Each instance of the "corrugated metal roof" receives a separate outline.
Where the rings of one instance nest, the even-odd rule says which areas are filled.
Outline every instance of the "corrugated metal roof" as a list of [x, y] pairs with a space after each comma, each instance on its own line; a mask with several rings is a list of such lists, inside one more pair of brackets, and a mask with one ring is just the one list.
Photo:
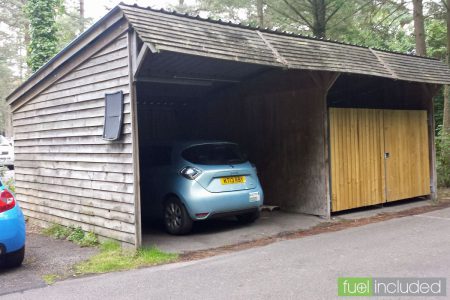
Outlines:
[[129, 22], [143, 41], [150, 44], [158, 51], [167, 51], [242, 62], [293, 69], [341, 72], [377, 76], [408, 81], [441, 84], [450, 84], [450, 69], [445, 63], [434, 59], [383, 51], [331, 41], [315, 39], [301, 36], [223, 22], [180, 14], [121, 4], [120, 6]]

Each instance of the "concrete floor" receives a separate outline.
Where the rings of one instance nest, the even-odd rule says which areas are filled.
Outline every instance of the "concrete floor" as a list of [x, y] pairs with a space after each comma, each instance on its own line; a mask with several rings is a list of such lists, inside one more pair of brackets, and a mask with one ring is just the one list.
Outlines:
[[[234, 218], [213, 220], [205, 222], [199, 222], [194, 224], [193, 232], [185, 236], [172, 236], [164, 232], [163, 228], [157, 228], [153, 227], [143, 229], [143, 245], [148, 246], [155, 246], [164, 251], [175, 253], [184, 253], [192, 251], [203, 250], [209, 249], [246, 242], [277, 235], [282, 233], [309, 229], [321, 223], [331, 221], [316, 216], [303, 214], [288, 213], [279, 211], [269, 212], [263, 211], [260, 219], [253, 224], [247, 225], [241, 225]], [[373, 216], [381, 213], [401, 211], [417, 207], [431, 205], [431, 200], [418, 200], [409, 201], [401, 201], [387, 205], [355, 210], [349, 212], [336, 214], [332, 216], [332, 221], [342, 219], [350, 220]]]
[[312, 227], [327, 220], [312, 215], [288, 213], [278, 211], [268, 212], [263, 211], [261, 218], [254, 223], [249, 225], [241, 225], [235, 218], [219, 219], [194, 223], [194, 227], [191, 234], [183, 236], [172, 236], [164, 232], [162, 228], [148, 228], [143, 230], [143, 245], [150, 246], [155, 246], [162, 250], [170, 252], [178, 253], [215, 248], [222, 246], [231, 245], [275, 235], [284, 232], [288, 232]]

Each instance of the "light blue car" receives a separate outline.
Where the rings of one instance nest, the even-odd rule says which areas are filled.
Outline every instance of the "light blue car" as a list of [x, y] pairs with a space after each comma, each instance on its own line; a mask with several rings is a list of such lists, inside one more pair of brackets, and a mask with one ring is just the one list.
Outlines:
[[23, 214], [12, 192], [10, 191], [0, 182], [1, 186], [0, 187], [0, 266], [9, 267], [17, 267], [21, 265], [23, 261], [25, 253], [25, 241], [26, 237], [25, 222]]
[[250, 223], [259, 218], [260, 207], [263, 203], [263, 193], [255, 168], [242, 153], [238, 145], [230, 142], [216, 141], [193, 141], [189, 142], [165, 143], [154, 144], [141, 150], [141, 165], [142, 209], [144, 218], [157, 217], [162, 219], [168, 233], [178, 235], [190, 232], [194, 221], [198, 221], [223, 216], [236, 216], [239, 221], [245, 223]]

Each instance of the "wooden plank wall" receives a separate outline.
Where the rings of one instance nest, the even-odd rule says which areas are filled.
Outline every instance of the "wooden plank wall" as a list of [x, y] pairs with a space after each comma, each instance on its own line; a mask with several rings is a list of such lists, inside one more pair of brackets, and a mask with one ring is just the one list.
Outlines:
[[[80, 226], [85, 230], [93, 231], [101, 236], [114, 238], [127, 243], [135, 244], [132, 150], [127, 36], [124, 34], [115, 40], [29, 102], [14, 112], [13, 119], [15, 139], [15, 166], [17, 197], [25, 214], [32, 218], [64, 225]], [[104, 94], [122, 90], [124, 94], [124, 121], [121, 140], [113, 142], [104, 141], [102, 137], [104, 117]]]
[[316, 215], [328, 216], [326, 180], [325, 172], [327, 172], [324, 152], [327, 148], [323, 138], [324, 126], [325, 91], [317, 87], [308, 72], [288, 71], [270, 73], [241, 84], [227, 95], [213, 97], [214, 101], [210, 101], [204, 127], [209, 133], [208, 138], [221, 138], [238, 142], [246, 149], [252, 162], [256, 164], [265, 195], [265, 203], [278, 206], [287, 211], [308, 213]]
[[384, 158], [383, 127], [383, 110], [369, 109], [355, 109], [329, 108], [330, 130], [331, 174], [332, 210], [337, 211], [382, 203], [386, 201], [385, 192], [385, 171]]
[[384, 110], [384, 125], [385, 149], [390, 155], [386, 161], [387, 187], [387, 201], [393, 201], [415, 197], [430, 194], [430, 167], [428, 137], [427, 112], [424, 110]]
[[[371, 109], [329, 108], [330, 124], [331, 179], [332, 185], [332, 211], [338, 211], [416, 197], [430, 194], [430, 178], [427, 110], [393, 110]], [[385, 152], [390, 154], [386, 159], [384, 156]]]

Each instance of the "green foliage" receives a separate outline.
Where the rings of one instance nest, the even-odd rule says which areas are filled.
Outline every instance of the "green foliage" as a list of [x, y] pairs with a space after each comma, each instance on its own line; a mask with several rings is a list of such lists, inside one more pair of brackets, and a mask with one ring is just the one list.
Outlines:
[[450, 134], [444, 130], [441, 125], [438, 130], [438, 134], [436, 138], [436, 144], [437, 172], [438, 186], [443, 187], [450, 187]]
[[[15, 193], [15, 182], [13, 177], [11, 177], [4, 181], [2, 180], [3, 185], [9, 190], [14, 193]], [[4, 179], [5, 178], [5, 174], [9, 169], [5, 166], [0, 166], [0, 178]]]
[[25, 46], [28, 34], [28, 21], [23, 11], [23, 7], [27, 0], [0, 0], [0, 131], [5, 135], [6, 129], [10, 115], [5, 99], [26, 75], [27, 71], [25, 60], [26, 47]]
[[160, 264], [172, 262], [177, 260], [178, 255], [163, 252], [154, 247], [148, 248], [142, 248], [136, 251], [131, 249], [127, 250], [123, 249], [118, 242], [109, 240], [108, 240], [100, 244], [100, 253], [92, 257], [87, 261], [74, 266], [77, 274], [102, 273], [133, 269], [140, 267]]
[[99, 247], [101, 252], [112, 252], [119, 251], [121, 250], [121, 246], [120, 243], [114, 240], [111, 240], [109, 239], [102, 242]]
[[[0, 56], [6, 59], [6, 62], [9, 69], [9, 74], [13, 68], [18, 74], [12, 75], [9, 79], [9, 81], [5, 81], [1, 78], [2, 85], [0, 85], [0, 91], [5, 89], [5, 85], [10, 87], [6, 88], [7, 94], [11, 91], [12, 86], [16, 86], [20, 80], [23, 80], [27, 72], [25, 58], [29, 37], [29, 22], [24, 10], [27, 0], [0, 0], [0, 38], [1, 42], [0, 49]], [[1, 69], [0, 74], [4, 75], [4, 69]], [[0, 96], [0, 100], [5, 97]]]
[[11, 52], [9, 47], [4, 47], [0, 46], [0, 107], [0, 132], [4, 132], [7, 119], [9, 115], [9, 111], [5, 100], [8, 94], [12, 91], [14, 87], [15, 77], [10, 67], [10, 63], [9, 61], [11, 56]]
[[[265, 26], [281, 30], [307, 35], [324, 36], [331, 39], [388, 50], [410, 52], [414, 49], [414, 38], [412, 34], [412, 19], [410, 11], [404, 3], [398, 1], [380, 0], [369, 1], [363, 0], [348, 1], [344, 0], [272, 0], [263, 2]], [[209, 16], [237, 22], [242, 22], [257, 25], [256, 0], [247, 1], [241, 0], [199, 0], [199, 7], [192, 7], [190, 11], [206, 11]]]
[[96, 235], [92, 232], [86, 232], [83, 237], [78, 244], [82, 247], [92, 247], [97, 245], [98, 243], [98, 239]]
[[83, 230], [79, 227], [72, 229], [71, 233], [70, 234], [67, 238], [67, 240], [74, 242], [78, 244], [83, 240], [85, 234]]
[[46, 274], [48, 275], [43, 275], [43, 277], [42, 277], [44, 281], [47, 285], [52, 285], [59, 277], [58, 275], [54, 274]]
[[62, 226], [58, 224], [54, 224], [49, 227], [44, 229], [43, 232], [44, 235], [52, 237], [58, 239], [65, 239], [72, 233], [73, 229], [68, 227]]
[[43, 230], [43, 234], [57, 239], [66, 239], [75, 243], [83, 247], [90, 247], [98, 245], [98, 238], [94, 233], [90, 232], [85, 232], [79, 227], [76, 228], [72, 227], [67, 227], [57, 224], [53, 224], [53, 225]]
[[438, 94], [434, 97], [434, 106], [435, 126], [435, 135], [438, 136], [439, 134], [439, 127], [443, 125], [443, 121], [444, 101], [444, 88], [441, 88], [441, 89]]
[[32, 71], [34, 72], [47, 62], [51, 58], [58, 52], [58, 41], [57, 32], [56, 17], [62, 8], [62, 0], [29, 0], [25, 7], [25, 10], [30, 22], [30, 31], [31, 41], [28, 50], [28, 55], [27, 62]]
[[62, 49], [67, 45], [80, 34], [81, 34], [84, 29], [84, 27], [92, 23], [92, 19], [88, 18], [81, 17], [79, 13], [79, 0], [74, 1], [72, 0], [66, 0], [60, 14], [57, 15], [56, 19], [57, 31], [58, 45], [58, 49]]
[[14, 178], [10, 177], [9, 179], [8, 177], [8, 181], [7, 179], [5, 183], [4, 181], [4, 184], [8, 189], [14, 193], [15, 193], [16, 189], [15, 188], [15, 183]]
[[[202, 11], [206, 11], [210, 17], [223, 19], [223, 20], [235, 22], [245, 22], [254, 26], [258, 25], [257, 19], [256, 4], [256, 0], [220, 0], [222, 1], [214, 0], [199, 0], [199, 7], [191, 10]], [[188, 10], [185, 6], [183, 10]]]
[[447, 30], [445, 20], [433, 19], [428, 19], [426, 23], [426, 37], [428, 48], [427, 50], [429, 55], [442, 60], [446, 58], [447, 50]]

